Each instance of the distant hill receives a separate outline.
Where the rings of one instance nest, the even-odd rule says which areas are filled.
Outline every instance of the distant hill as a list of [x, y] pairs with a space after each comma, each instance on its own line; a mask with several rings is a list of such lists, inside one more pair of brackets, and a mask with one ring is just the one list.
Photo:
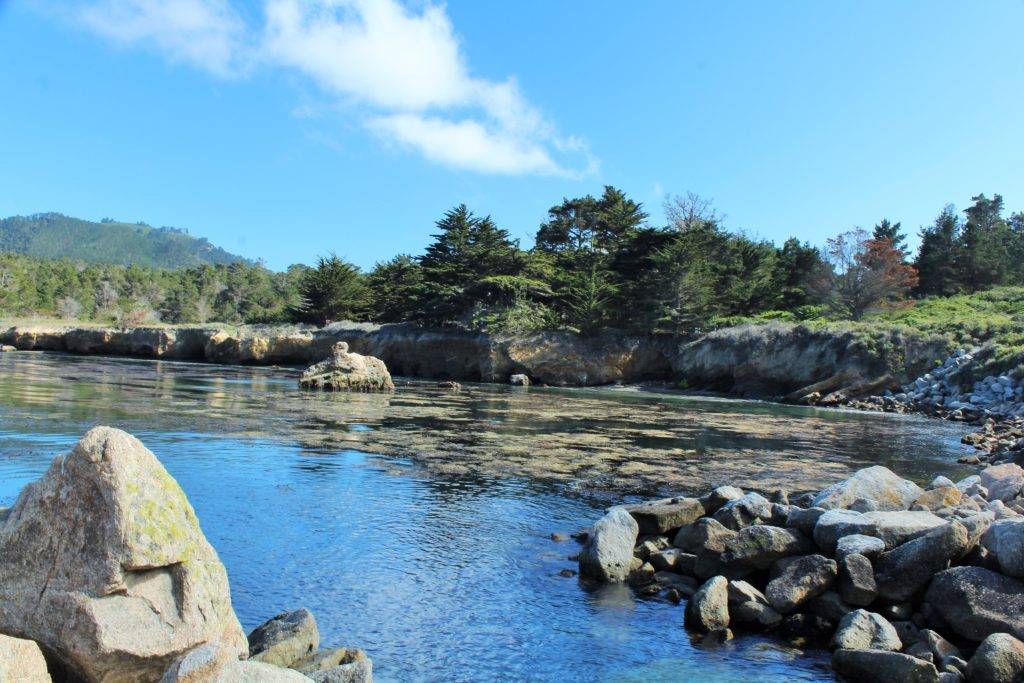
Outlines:
[[92, 262], [128, 265], [133, 263], [155, 267], [176, 268], [205, 264], [228, 264], [248, 260], [212, 244], [204, 238], [193, 237], [183, 230], [167, 227], [155, 228], [144, 223], [131, 224], [105, 219], [99, 223], [70, 217], [57, 213], [43, 213], [26, 216], [16, 216], [0, 220], [0, 252], [14, 252], [42, 258], [67, 258]]

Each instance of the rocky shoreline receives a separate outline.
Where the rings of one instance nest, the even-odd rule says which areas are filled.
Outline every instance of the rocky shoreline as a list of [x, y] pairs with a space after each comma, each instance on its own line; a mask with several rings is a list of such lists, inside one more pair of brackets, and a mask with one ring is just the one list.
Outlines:
[[881, 466], [867, 468], [823, 490], [792, 495], [780, 490], [768, 497], [723, 485], [699, 498], [680, 497], [614, 507], [590, 529], [577, 537], [584, 544], [578, 557], [581, 578], [598, 583], [629, 582], [639, 593], [686, 605], [679, 618], [701, 640], [717, 642], [733, 638], [735, 631], [773, 632], [798, 644], [831, 647], [835, 672], [854, 681], [1019, 682], [1024, 670], [1024, 467], [1004, 463], [955, 483], [939, 476], [924, 489]]
[[130, 434], [107, 426], [92, 428], [68, 454], [56, 458], [42, 478], [27, 485], [11, 508], [0, 510], [0, 680], [42, 683], [49, 681], [199, 683], [207, 682], [328, 683], [371, 683], [373, 663], [357, 648], [321, 648], [315, 618], [305, 609], [276, 616], [245, 636], [232, 607], [226, 570], [200, 529], [198, 519], [180, 487], [148, 449]]

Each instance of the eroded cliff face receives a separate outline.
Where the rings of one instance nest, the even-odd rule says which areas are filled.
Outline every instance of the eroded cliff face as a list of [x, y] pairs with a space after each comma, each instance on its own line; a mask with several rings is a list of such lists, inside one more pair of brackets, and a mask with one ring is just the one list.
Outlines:
[[727, 328], [687, 340], [630, 336], [611, 333], [589, 339], [563, 332], [494, 335], [453, 330], [423, 329], [404, 324], [337, 323], [322, 329], [303, 326], [179, 327], [101, 328], [43, 325], [13, 327], [0, 334], [0, 342], [19, 348], [240, 364], [308, 365], [328, 357], [334, 344], [344, 340], [353, 352], [382, 359], [393, 374], [411, 377], [506, 383], [512, 374], [526, 374], [533, 382], [561, 386], [588, 386], [656, 380], [687, 383], [691, 388], [708, 389], [745, 396], [779, 397], [806, 389], [827, 393], [875, 383], [888, 374], [900, 382], [917, 376], [935, 360], [949, 354], [947, 342], [894, 332], [867, 335], [850, 332], [816, 331], [797, 325], [764, 325]]

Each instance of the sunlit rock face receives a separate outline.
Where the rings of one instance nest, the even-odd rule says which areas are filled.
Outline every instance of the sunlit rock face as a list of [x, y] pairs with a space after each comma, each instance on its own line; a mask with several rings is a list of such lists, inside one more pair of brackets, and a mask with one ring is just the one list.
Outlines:
[[140, 441], [122, 431], [105, 426], [91, 429], [68, 454], [56, 458], [44, 476], [25, 487], [0, 528], [0, 631], [36, 641], [78, 676], [90, 681], [118, 682], [159, 679], [173, 660], [197, 645], [215, 641], [238, 657], [247, 654], [246, 638], [233, 611], [225, 568], [201, 531], [195, 513], [178, 484]]
[[341, 391], [392, 391], [395, 387], [390, 374], [384, 362], [377, 358], [349, 352], [347, 342], [338, 342], [333, 347], [331, 356], [327, 359], [311, 366], [304, 372], [300, 380], [300, 386], [305, 389], [315, 389]]

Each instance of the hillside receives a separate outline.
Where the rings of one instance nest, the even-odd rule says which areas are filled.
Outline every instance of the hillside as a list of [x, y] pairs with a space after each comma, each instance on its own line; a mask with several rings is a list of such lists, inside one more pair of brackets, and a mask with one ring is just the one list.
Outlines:
[[203, 238], [196, 238], [176, 228], [156, 228], [142, 223], [132, 224], [112, 221], [94, 222], [70, 217], [57, 213], [45, 213], [26, 216], [16, 216], [0, 220], [0, 252], [13, 252], [43, 258], [68, 258], [92, 262], [125, 265], [134, 264], [167, 268], [176, 268], [205, 264], [226, 264], [247, 260], [212, 244]]

